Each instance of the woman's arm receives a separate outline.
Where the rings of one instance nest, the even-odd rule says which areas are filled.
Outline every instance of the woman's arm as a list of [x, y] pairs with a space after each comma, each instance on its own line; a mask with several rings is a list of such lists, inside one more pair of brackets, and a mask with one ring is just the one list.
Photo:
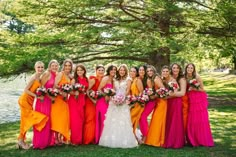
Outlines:
[[139, 95], [140, 94], [142, 93], [144, 89], [143, 84], [141, 80], [142, 79], [137, 79], [137, 87], [139, 91]]
[[154, 80], [155, 86], [156, 91], [157, 89], [158, 88], [164, 88], [164, 86], [162, 80], [161, 81], [160, 77], [156, 76]]
[[186, 91], [186, 84], [187, 86], [186, 79], [185, 78], [181, 78], [179, 81], [180, 85], [180, 91], [175, 91], [172, 93], [170, 93], [170, 96], [177, 97], [181, 97], [185, 95]]
[[29, 81], [24, 90], [24, 92], [34, 97], [36, 97], [36, 94], [32, 92], [29, 90], [30, 88], [33, 84], [36, 78], [35, 79], [35, 75], [32, 75], [31, 79]]
[[45, 73], [43, 73], [40, 80], [41, 80], [41, 85], [44, 86], [49, 79], [50, 78], [50, 74], [47, 70]]
[[55, 80], [53, 89], [54, 88], [59, 88], [59, 85], [58, 85], [62, 78], [63, 73], [61, 72], [56, 76]]
[[98, 90], [100, 90], [100, 92], [102, 88], [104, 88], [108, 81], [109, 77], [108, 76], [104, 76], [106, 77], [103, 77], [100, 84], [99, 85]]
[[126, 96], [130, 94], [131, 84], [132, 80], [131, 82], [131, 79], [128, 79], [127, 81], [127, 85], [126, 94], [125, 92]]

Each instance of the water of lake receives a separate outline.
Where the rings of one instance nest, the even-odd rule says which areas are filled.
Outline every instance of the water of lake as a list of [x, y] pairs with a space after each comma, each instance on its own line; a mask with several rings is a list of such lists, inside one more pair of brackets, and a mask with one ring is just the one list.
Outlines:
[[14, 80], [7, 81], [2, 79], [0, 79], [0, 115], [0, 123], [10, 122], [19, 120], [20, 116], [20, 113], [18, 103], [18, 99], [19, 97], [22, 93], [26, 85], [29, 78], [29, 76], [27, 76], [24, 74], [22, 74], [14, 79]]

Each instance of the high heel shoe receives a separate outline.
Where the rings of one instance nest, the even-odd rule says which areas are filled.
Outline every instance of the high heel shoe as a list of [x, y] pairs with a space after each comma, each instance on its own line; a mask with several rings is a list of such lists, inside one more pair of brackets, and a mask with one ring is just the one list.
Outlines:
[[26, 144], [23, 140], [19, 140], [17, 144], [17, 148], [20, 149], [28, 150], [30, 148], [28, 144]]

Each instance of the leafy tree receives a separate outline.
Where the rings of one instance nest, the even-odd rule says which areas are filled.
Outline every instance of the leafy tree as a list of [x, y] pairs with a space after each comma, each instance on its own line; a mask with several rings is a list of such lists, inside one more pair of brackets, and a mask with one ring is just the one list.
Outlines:
[[[11, 39], [15, 41], [6, 51], [12, 51], [12, 54], [18, 56], [14, 59], [8, 54], [1, 55], [5, 60], [0, 63], [19, 63], [20, 68], [16, 71], [13, 66], [7, 70], [4, 74], [14, 73], [29, 69], [33, 62], [39, 59], [48, 62], [49, 59], [55, 58], [61, 61], [65, 58], [72, 58], [75, 63], [79, 62], [102, 61], [132, 60], [134, 62], [142, 62], [155, 65], [159, 70], [162, 65], [170, 63], [170, 59], [174, 61], [181, 59], [183, 64], [187, 61], [191, 60], [191, 54], [196, 55], [196, 58], [201, 59], [201, 55], [209, 47], [217, 49], [227, 55], [221, 55], [228, 57], [234, 56], [235, 34], [235, 12], [227, 9], [235, 9], [235, 2], [227, 0], [204, 0], [137, 0], [86, 0], [82, 1], [76, 0], [17, 0], [8, 4], [7, 12], [11, 14], [24, 23], [30, 26], [34, 25], [34, 32], [23, 34], [14, 34]], [[225, 46], [220, 43], [227, 43]], [[209, 41], [213, 41], [209, 46]]]

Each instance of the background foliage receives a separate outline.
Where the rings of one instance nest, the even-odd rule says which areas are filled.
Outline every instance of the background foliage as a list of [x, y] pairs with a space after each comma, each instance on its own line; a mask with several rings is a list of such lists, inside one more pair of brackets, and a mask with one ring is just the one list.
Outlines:
[[31, 70], [35, 61], [42, 60], [46, 63], [55, 58], [61, 62], [66, 58], [71, 58], [75, 63], [84, 62], [90, 66], [99, 62], [105, 64], [114, 61], [117, 63], [138, 64], [145, 63], [152, 64], [159, 68], [163, 65], [172, 62], [179, 62], [184, 65], [187, 62], [194, 62], [201, 68], [214, 68], [227, 67], [236, 68], [236, 0], [82, 0], [0, 0], [0, 76], [5, 76], [13, 74], [17, 74]]

